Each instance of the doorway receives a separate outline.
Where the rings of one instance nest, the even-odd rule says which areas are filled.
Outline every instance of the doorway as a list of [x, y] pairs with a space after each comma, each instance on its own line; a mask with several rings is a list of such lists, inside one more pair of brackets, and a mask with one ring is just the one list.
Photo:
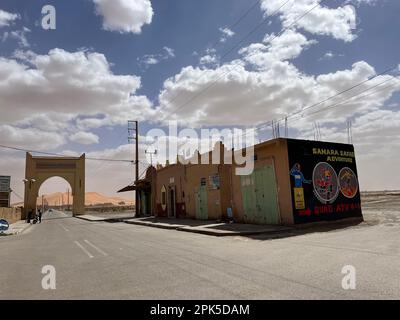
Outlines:
[[245, 222], [259, 224], [280, 224], [279, 209], [277, 198], [277, 188], [276, 184], [275, 171], [273, 165], [268, 165], [261, 168], [255, 169], [251, 175], [241, 176], [241, 184], [242, 198]]
[[176, 199], [175, 186], [172, 186], [168, 187], [168, 202], [167, 206], [168, 210], [168, 217], [171, 218], [176, 218]]
[[196, 219], [203, 220], [207, 220], [208, 218], [208, 207], [207, 190], [206, 186], [203, 185], [196, 188], [195, 189], [196, 209]]

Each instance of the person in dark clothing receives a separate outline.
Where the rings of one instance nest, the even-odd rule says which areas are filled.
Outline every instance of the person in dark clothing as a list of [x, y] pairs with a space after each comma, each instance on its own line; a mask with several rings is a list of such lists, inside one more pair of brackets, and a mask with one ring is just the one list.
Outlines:
[[39, 208], [38, 215], [38, 219], [39, 221], [37, 222], [41, 223], [42, 221], [42, 212]]
[[31, 223], [30, 222], [32, 218], [33, 212], [32, 208], [28, 213], [27, 219], [27, 223]]

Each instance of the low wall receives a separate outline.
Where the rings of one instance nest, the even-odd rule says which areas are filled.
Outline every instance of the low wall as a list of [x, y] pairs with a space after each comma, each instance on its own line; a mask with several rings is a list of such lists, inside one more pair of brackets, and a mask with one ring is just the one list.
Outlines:
[[85, 208], [85, 212], [117, 212], [130, 211], [134, 211], [135, 207], [136, 206], [86, 206]]
[[0, 207], [0, 219], [4, 219], [10, 224], [17, 222], [17, 221], [21, 220], [22, 214], [21, 208], [4, 208]]

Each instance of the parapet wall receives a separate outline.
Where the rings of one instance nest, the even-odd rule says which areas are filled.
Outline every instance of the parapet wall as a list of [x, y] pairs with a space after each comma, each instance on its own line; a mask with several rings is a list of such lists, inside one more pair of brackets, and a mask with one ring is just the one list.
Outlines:
[[22, 219], [22, 212], [21, 208], [4, 208], [0, 207], [0, 219], [4, 219], [10, 224], [14, 223]]

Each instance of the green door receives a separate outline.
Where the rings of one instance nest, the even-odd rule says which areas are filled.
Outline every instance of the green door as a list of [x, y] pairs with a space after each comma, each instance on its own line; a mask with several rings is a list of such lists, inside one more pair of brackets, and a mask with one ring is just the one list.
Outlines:
[[196, 219], [199, 219], [204, 220], [208, 219], [208, 208], [207, 195], [207, 191], [206, 186], [201, 186], [196, 188], [195, 187], [196, 207]]
[[146, 215], [147, 210], [146, 205], [147, 201], [146, 200], [146, 195], [144, 191], [141, 191], [140, 196], [140, 214], [142, 215]]
[[275, 172], [273, 166], [269, 165], [261, 168], [255, 169], [251, 175], [241, 177], [241, 183], [243, 206], [245, 217], [245, 221], [249, 223], [266, 224], [279, 224], [279, 213], [277, 199]]
[[254, 176], [253, 174], [245, 176], [241, 176], [241, 183], [242, 197], [244, 213], [244, 217], [246, 222], [254, 222], [256, 213], [255, 206], [255, 199], [256, 197], [254, 185]]

